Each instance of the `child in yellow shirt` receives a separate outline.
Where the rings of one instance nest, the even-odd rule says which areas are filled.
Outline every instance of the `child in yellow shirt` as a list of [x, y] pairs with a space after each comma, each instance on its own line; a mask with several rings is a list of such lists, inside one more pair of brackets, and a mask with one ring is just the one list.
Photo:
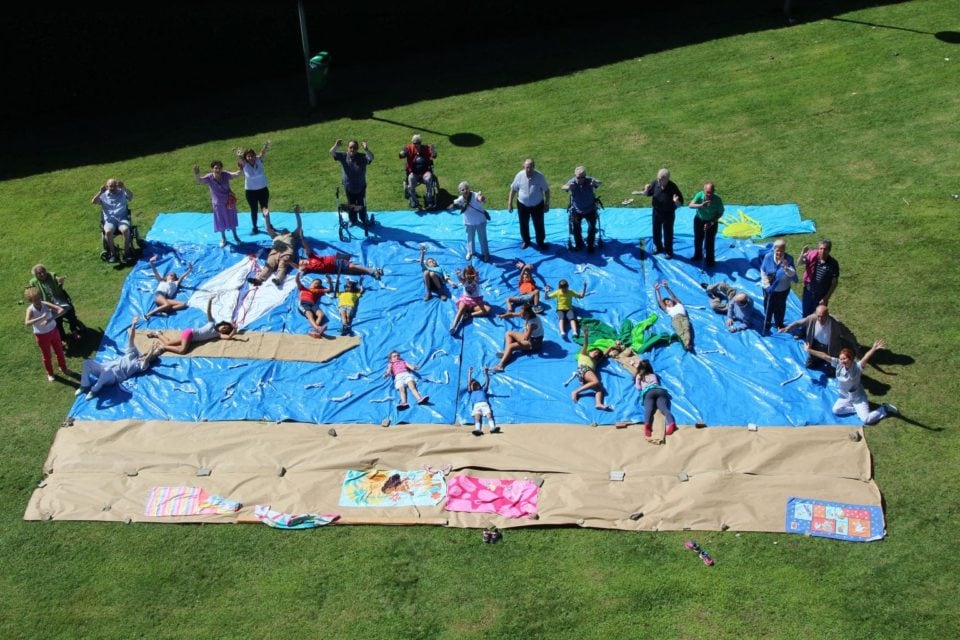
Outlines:
[[556, 309], [558, 321], [558, 328], [561, 335], [566, 339], [566, 321], [570, 320], [570, 325], [574, 332], [574, 337], [579, 337], [580, 333], [577, 321], [577, 315], [573, 305], [574, 298], [583, 298], [586, 294], [586, 282], [584, 282], [580, 292], [570, 290], [568, 282], [562, 279], [558, 284], [558, 288], [550, 292], [549, 284], [544, 286], [549, 292], [546, 296], [551, 299], [556, 298], [557, 300]]
[[349, 278], [346, 283], [343, 292], [339, 291], [339, 282], [335, 287], [334, 295], [338, 297], [338, 306], [342, 324], [341, 335], [349, 335], [352, 331], [352, 323], [356, 314], [356, 308], [360, 298], [364, 292], [364, 288], [362, 285], [362, 278], [359, 283]]

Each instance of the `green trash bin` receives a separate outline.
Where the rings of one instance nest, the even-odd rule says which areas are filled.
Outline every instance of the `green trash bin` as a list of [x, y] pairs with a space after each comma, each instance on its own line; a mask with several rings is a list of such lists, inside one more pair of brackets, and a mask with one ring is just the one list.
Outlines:
[[326, 85], [328, 79], [331, 57], [328, 52], [322, 51], [313, 56], [309, 61], [309, 78], [310, 86], [316, 90], [323, 89]]

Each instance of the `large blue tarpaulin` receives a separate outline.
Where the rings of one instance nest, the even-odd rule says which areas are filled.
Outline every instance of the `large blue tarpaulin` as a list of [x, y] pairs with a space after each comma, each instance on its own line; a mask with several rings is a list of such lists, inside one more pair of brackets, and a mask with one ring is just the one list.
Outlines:
[[[496, 364], [506, 330], [522, 331], [519, 319], [480, 318], [469, 321], [453, 338], [448, 331], [456, 310], [454, 300], [425, 302], [419, 259], [421, 243], [451, 273], [465, 265], [465, 232], [459, 212], [421, 213], [402, 211], [377, 213], [377, 224], [368, 239], [354, 228], [351, 242], [339, 241], [336, 212], [303, 213], [304, 233], [317, 254], [347, 251], [355, 262], [384, 269], [380, 282], [368, 277], [353, 327], [362, 344], [326, 363], [195, 357], [164, 357], [152, 370], [113, 388], [105, 388], [94, 400], [77, 399], [71, 415], [85, 420], [160, 419], [184, 421], [257, 420], [325, 423], [472, 422], [463, 391], [471, 365], [480, 376], [484, 367]], [[701, 284], [724, 280], [748, 293], [759, 310], [763, 307], [758, 268], [771, 236], [814, 231], [813, 222], [801, 220], [796, 205], [747, 206], [727, 205], [727, 212], [758, 225], [751, 239], [717, 238], [717, 265], [710, 270], [692, 262], [691, 211], [682, 207], [677, 216], [674, 260], [651, 255], [649, 208], [609, 208], [602, 211], [603, 247], [594, 254], [568, 251], [567, 211], [555, 209], [547, 213], [548, 252], [520, 248], [515, 214], [493, 210], [488, 228], [492, 258], [488, 264], [474, 258], [486, 299], [497, 313], [503, 311], [506, 297], [517, 294], [517, 259], [534, 264], [539, 278], [555, 286], [562, 277], [577, 291], [585, 281], [589, 295], [578, 302], [580, 315], [619, 328], [624, 320], [641, 321], [654, 312], [660, 316], [650, 332], [673, 332], [668, 317], [657, 308], [653, 282], [666, 279], [689, 312], [695, 334], [696, 354], [687, 353], [679, 343], [658, 346], [645, 354], [673, 396], [673, 410], [680, 425], [702, 421], [711, 426], [857, 424], [856, 417], [836, 418], [831, 412], [836, 382], [805, 368], [802, 344], [786, 334], [762, 337], [753, 331], [729, 334], [723, 316], [712, 311]], [[132, 316], [150, 310], [156, 283], [146, 258], [156, 254], [158, 271], [182, 273], [190, 262], [195, 263], [178, 296], [192, 305], [170, 316], [154, 315], [140, 330], [198, 327], [205, 321], [205, 299], [217, 292], [217, 318], [243, 315], [244, 330], [305, 334], [310, 326], [297, 309], [297, 292], [291, 275], [285, 287], [255, 292], [243, 279], [231, 285], [227, 273], [249, 273], [265, 260], [270, 244], [268, 236], [243, 234], [244, 245], [221, 248], [209, 213], [161, 213], [147, 236], [148, 247], [126, 280], [97, 358], [113, 358], [124, 345]], [[617, 362], [605, 362], [600, 371], [613, 412], [596, 411], [592, 398], [570, 401], [578, 345], [558, 333], [554, 301], [544, 299], [545, 343], [539, 354], [518, 356], [491, 383], [491, 402], [499, 423], [611, 423], [643, 417], [631, 377]], [[399, 412], [391, 379], [382, 378], [391, 349], [420, 366], [417, 385], [431, 402]], [[324, 305], [333, 335], [341, 328], [334, 298]], [[274, 212], [274, 226], [294, 228], [293, 214]], [[787, 308], [787, 322], [799, 318], [800, 304], [792, 293]], [[263, 306], [244, 307], [252, 296], [261, 296]], [[787, 251], [797, 256], [800, 243], [791, 243]], [[640, 243], [646, 244], [646, 258], [640, 259]]]

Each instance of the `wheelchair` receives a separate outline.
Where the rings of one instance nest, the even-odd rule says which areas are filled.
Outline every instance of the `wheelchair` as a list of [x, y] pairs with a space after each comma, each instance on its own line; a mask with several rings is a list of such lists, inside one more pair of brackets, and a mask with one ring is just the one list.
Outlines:
[[432, 173], [432, 197], [429, 189], [424, 196], [424, 202], [421, 208], [416, 186], [420, 184], [426, 185], [421, 176], [411, 191], [409, 185], [409, 179], [411, 172], [404, 167], [403, 189], [404, 197], [409, 203], [411, 207], [420, 210], [432, 210], [437, 207], [440, 182], [432, 164], [426, 171]]
[[367, 214], [365, 203], [361, 206], [342, 202], [340, 196], [340, 187], [336, 187], [336, 198], [338, 217], [338, 233], [339, 237], [342, 242], [348, 242], [352, 239], [351, 226], [362, 226], [364, 233], [364, 238], [368, 237], [370, 230], [376, 223], [375, 217], [371, 214]]
[[130, 244], [131, 253], [126, 254], [122, 251], [122, 246], [117, 248], [117, 236], [121, 237], [119, 242], [123, 242], [123, 234], [118, 232], [114, 234], [113, 247], [111, 247], [106, 234], [103, 230], [104, 222], [104, 215], [101, 209], [99, 224], [99, 229], [101, 237], [102, 250], [100, 254], [101, 261], [110, 262], [110, 255], [117, 255], [120, 263], [134, 264], [142, 253], [145, 243], [141, 236], [137, 225], [133, 224], [132, 216], [132, 212], [128, 210], [128, 218], [130, 221], [130, 235], [131, 239]]
[[[574, 250], [576, 246], [576, 240], [579, 235], [580, 230], [576, 222], [573, 203], [571, 198], [568, 208], [568, 250]], [[598, 197], [595, 197], [594, 202], [596, 213], [596, 223], [595, 246], [599, 249], [603, 249], [604, 234], [601, 222], [602, 220], [601, 211], [604, 207], [602, 200]]]

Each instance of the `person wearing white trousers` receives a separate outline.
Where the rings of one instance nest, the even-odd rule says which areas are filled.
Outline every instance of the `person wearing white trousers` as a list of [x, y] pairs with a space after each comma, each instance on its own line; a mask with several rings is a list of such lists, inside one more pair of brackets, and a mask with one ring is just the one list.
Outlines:
[[467, 235], [467, 248], [466, 259], [470, 260], [475, 252], [475, 238], [479, 236], [481, 259], [485, 262], [490, 261], [490, 256], [486, 232], [486, 227], [489, 216], [483, 205], [486, 201], [486, 197], [480, 192], [472, 192], [468, 182], [464, 181], [458, 185], [459, 196], [451, 205], [450, 210], [460, 209], [462, 213]]
[[833, 414], [840, 416], [856, 413], [865, 425], [872, 425], [889, 416], [899, 414], [897, 407], [888, 403], [884, 403], [872, 412], [861, 379], [862, 371], [875, 352], [886, 347], [886, 340], [880, 339], [875, 341], [872, 347], [858, 362], [854, 358], [852, 350], [848, 348], [842, 348], [838, 357], [834, 358], [805, 344], [804, 348], [811, 355], [827, 361], [836, 368], [839, 398], [833, 406]]

